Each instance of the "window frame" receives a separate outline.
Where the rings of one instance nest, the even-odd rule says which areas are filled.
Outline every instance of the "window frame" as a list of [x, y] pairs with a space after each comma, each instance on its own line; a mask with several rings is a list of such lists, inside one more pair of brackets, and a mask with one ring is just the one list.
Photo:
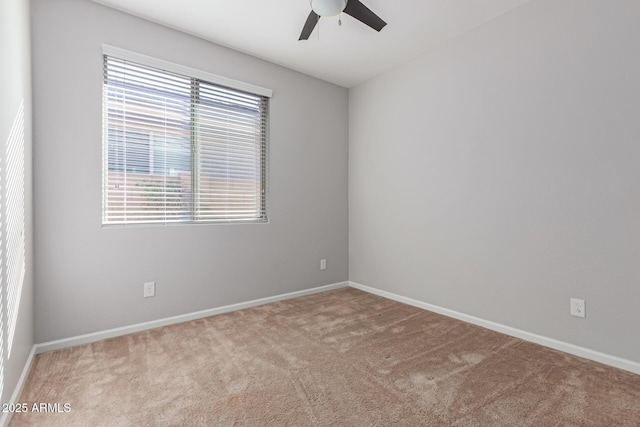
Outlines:
[[[205, 224], [238, 224], [269, 223], [269, 217], [269, 122], [269, 100], [272, 96], [272, 90], [251, 84], [221, 76], [138, 53], [104, 44], [102, 51], [102, 63], [104, 68], [107, 56], [117, 59], [153, 68], [160, 71], [179, 75], [224, 89], [235, 90], [260, 97], [264, 99], [261, 110], [264, 117], [264, 122], [261, 128], [264, 132], [260, 142], [261, 148], [259, 154], [263, 160], [260, 170], [261, 193], [256, 193], [261, 198], [260, 217], [250, 218], [234, 217], [227, 217], [219, 219], [197, 219], [203, 212], [193, 209], [196, 193], [192, 193], [190, 197], [190, 203], [192, 207], [188, 211], [189, 219], [163, 220], [148, 220], [143, 218], [136, 220], [108, 221], [109, 208], [107, 186], [109, 170], [109, 131], [107, 123], [104, 83], [104, 70], [103, 74], [102, 116], [103, 120], [102, 141], [102, 212], [101, 219], [102, 227], [108, 227]], [[198, 155], [197, 149], [198, 144], [192, 144], [190, 154], [192, 158]], [[191, 175], [196, 175], [197, 165], [192, 162], [190, 169]], [[200, 180], [199, 176], [194, 179]]]

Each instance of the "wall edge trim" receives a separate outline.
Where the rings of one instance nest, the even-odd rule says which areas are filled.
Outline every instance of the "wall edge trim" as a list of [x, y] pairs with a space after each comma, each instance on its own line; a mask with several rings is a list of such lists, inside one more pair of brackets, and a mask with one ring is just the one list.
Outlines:
[[640, 375], [640, 363], [572, 344], [562, 341], [480, 318], [425, 302], [361, 284], [356, 282], [350, 281], [348, 286], [376, 295], [450, 317], [530, 342], [604, 364], [610, 366], [632, 372]]
[[[31, 349], [20, 376], [12, 394], [9, 402], [3, 402], [10, 404], [17, 403], [23, 390], [27, 378], [31, 370], [35, 356], [37, 353], [37, 346], [34, 344]], [[4, 413], [0, 419], [0, 426], [4, 427], [8, 426], [13, 416], [13, 412], [8, 412]]]
[[126, 326], [61, 339], [37, 344], [35, 346], [37, 354], [89, 343], [151, 329], [198, 319], [224, 313], [240, 310], [265, 304], [318, 293], [331, 290], [347, 287], [350, 283], [346, 281], [303, 290], [237, 303], [184, 314]]

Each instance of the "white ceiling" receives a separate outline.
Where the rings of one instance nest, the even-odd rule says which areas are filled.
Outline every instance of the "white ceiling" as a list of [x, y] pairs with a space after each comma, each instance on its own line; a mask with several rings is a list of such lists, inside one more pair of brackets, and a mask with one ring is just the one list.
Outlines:
[[389, 24], [379, 34], [348, 15], [342, 15], [342, 26], [338, 26], [338, 17], [322, 18], [308, 41], [297, 41], [311, 8], [308, 0], [92, 0], [96, 2], [185, 32], [345, 87], [351, 87], [406, 61], [449, 39], [456, 37], [493, 19], [506, 12], [527, 2], [529, 0], [361, 0], [364, 4]]

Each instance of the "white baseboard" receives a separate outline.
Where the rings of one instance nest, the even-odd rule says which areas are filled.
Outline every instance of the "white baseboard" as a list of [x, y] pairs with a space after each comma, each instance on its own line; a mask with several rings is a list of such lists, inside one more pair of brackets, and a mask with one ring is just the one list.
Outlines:
[[350, 282], [342, 282], [308, 289], [244, 302], [166, 318], [87, 334], [77, 336], [43, 343], [35, 345], [36, 350], [36, 354], [93, 342], [105, 339], [129, 334], [146, 330], [179, 323], [243, 309], [257, 306], [269, 303], [313, 294], [330, 290], [342, 288], [348, 286]]
[[[36, 352], [36, 346], [34, 345], [31, 350], [24, 366], [13, 393], [12, 394], [9, 402], [2, 402], [5, 403], [9, 403], [9, 404], [18, 402], [31, 368]], [[13, 412], [9, 411], [2, 414], [2, 416], [0, 419], [0, 426], [4, 427], [8, 426], [13, 416]]]
[[349, 282], [349, 286], [367, 292], [410, 305], [483, 327], [492, 330], [527, 341], [535, 343], [567, 353], [581, 357], [635, 373], [640, 375], [640, 363], [564, 342], [483, 319], [438, 306], [371, 287], [354, 282]]

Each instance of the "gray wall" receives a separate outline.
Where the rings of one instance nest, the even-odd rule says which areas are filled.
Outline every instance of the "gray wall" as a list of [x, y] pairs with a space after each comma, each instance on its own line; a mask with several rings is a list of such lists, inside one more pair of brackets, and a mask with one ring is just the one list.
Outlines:
[[[640, 60], [640, 3], [636, 0], [535, 0], [405, 65], [349, 91], [349, 244], [350, 280], [496, 322], [635, 361], [640, 361], [640, 342], [637, 331], [640, 320]], [[587, 319], [569, 316], [569, 297], [586, 298]]]
[[[2, 318], [2, 358], [0, 359], [2, 376], [0, 402], [7, 403], [16, 386], [34, 343], [33, 330], [33, 258], [32, 254], [33, 230], [32, 224], [31, 137], [31, 101], [29, 0], [1, 0], [0, 5], [0, 147], [1, 191], [0, 198], [2, 237], [0, 241], [2, 270], [2, 310], [0, 314]], [[8, 350], [9, 341], [7, 309], [9, 302], [7, 296], [7, 258], [6, 199], [7, 179], [4, 175], [7, 170], [5, 162], [6, 148], [14, 123], [19, 115], [21, 103], [24, 108], [25, 189], [25, 274], [14, 336], [10, 354]], [[0, 424], [5, 421], [2, 417]]]
[[[33, 23], [34, 141], [35, 170], [34, 183], [36, 246], [36, 342], [43, 342], [348, 280], [347, 180], [348, 90], [84, 0], [33, 0]], [[101, 131], [102, 47], [104, 43], [272, 89], [274, 93], [270, 106], [270, 171], [269, 224], [239, 225], [204, 225], [101, 228]], [[144, 281], [157, 281], [157, 297], [144, 299], [142, 295]], [[328, 270], [319, 271], [319, 259], [327, 258]]]

